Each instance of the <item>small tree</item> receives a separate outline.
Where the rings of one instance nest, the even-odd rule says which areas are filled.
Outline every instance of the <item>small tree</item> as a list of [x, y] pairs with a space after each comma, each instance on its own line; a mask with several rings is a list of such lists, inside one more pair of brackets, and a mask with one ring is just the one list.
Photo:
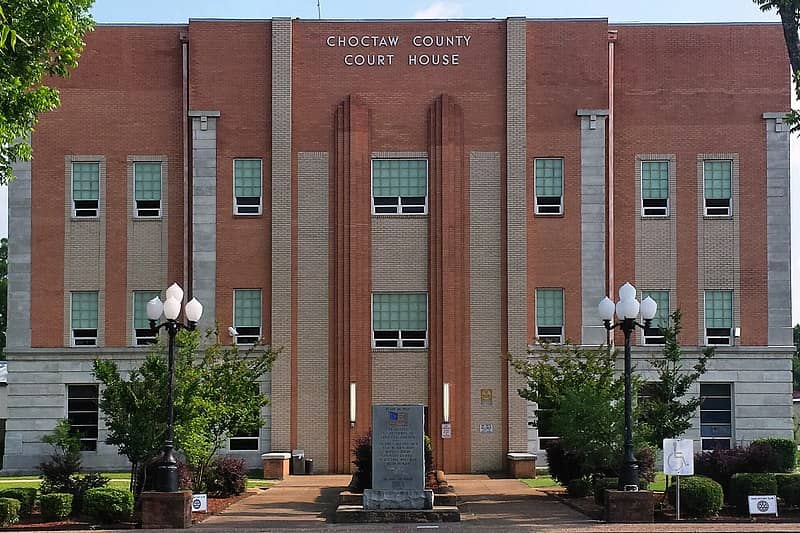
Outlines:
[[637, 411], [638, 429], [640, 436], [651, 445], [660, 449], [663, 445], [663, 439], [678, 437], [691, 427], [691, 419], [695, 414], [700, 404], [700, 398], [687, 396], [690, 388], [706, 372], [708, 360], [714, 356], [714, 347], [708, 347], [703, 350], [696, 363], [689, 371], [685, 368], [682, 359], [683, 355], [678, 339], [681, 329], [681, 314], [679, 309], [671, 314], [671, 326], [660, 329], [665, 341], [662, 353], [650, 358], [650, 364], [658, 372], [658, 380], [647, 384], [647, 395], [640, 400]]

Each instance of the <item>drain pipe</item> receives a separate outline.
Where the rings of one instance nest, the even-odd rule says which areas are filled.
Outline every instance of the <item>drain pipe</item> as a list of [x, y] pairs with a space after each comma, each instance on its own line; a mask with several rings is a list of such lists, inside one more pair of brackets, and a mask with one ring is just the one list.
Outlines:
[[607, 149], [608, 159], [608, 186], [607, 195], [608, 215], [607, 240], [608, 244], [607, 257], [607, 294], [613, 295], [615, 273], [614, 268], [615, 261], [614, 218], [614, 181], [615, 177], [614, 170], [614, 124], [615, 120], [614, 97], [615, 43], [617, 39], [617, 30], [608, 30], [608, 106], [609, 112], [607, 125], [608, 135]]
[[183, 256], [182, 271], [183, 287], [187, 288], [186, 294], [191, 294], [192, 290], [188, 276], [189, 248], [189, 229], [190, 225], [189, 216], [189, 163], [188, 102], [188, 32], [180, 32], [180, 38], [182, 49], [182, 114], [183, 158]]

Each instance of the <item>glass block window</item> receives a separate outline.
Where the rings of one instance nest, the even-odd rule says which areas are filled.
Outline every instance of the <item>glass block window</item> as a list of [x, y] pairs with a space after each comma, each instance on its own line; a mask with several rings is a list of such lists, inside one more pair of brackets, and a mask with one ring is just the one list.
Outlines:
[[72, 346], [97, 346], [98, 313], [98, 292], [73, 292], [71, 295], [71, 318]]
[[133, 316], [134, 338], [136, 345], [146, 345], [154, 343], [157, 339], [156, 335], [150, 328], [150, 323], [147, 317], [146, 307], [148, 302], [153, 299], [160, 296], [160, 291], [135, 291], [133, 294]]
[[262, 159], [234, 159], [234, 182], [235, 214], [240, 215], [259, 215], [262, 211]]
[[669, 161], [641, 161], [641, 186], [642, 208], [642, 216], [664, 216], [668, 215], [669, 178]]
[[705, 213], [708, 216], [730, 216], [731, 212], [731, 199], [732, 195], [731, 190], [732, 162], [727, 160], [709, 160], [704, 162], [704, 168], [703, 172], [704, 180], [704, 191]]
[[238, 289], [234, 291], [234, 328], [237, 333], [234, 337], [234, 342], [238, 344], [256, 344], [261, 337], [261, 289]]
[[563, 289], [544, 288], [542, 289], [536, 288], [536, 319], [537, 337], [541, 342], [559, 343], [563, 342], [563, 328], [564, 324], [563, 309]]
[[133, 164], [134, 174], [134, 185], [135, 209], [137, 217], [161, 217], [161, 212], [162, 166], [160, 162], [137, 162]]
[[732, 385], [728, 383], [700, 383], [700, 421], [701, 443], [702, 450], [726, 449], [730, 448], [733, 435], [732, 428]]
[[534, 179], [535, 213], [540, 215], [544, 214], [557, 215], [563, 213], [563, 159], [557, 158], [541, 158], [534, 161]]
[[731, 333], [733, 325], [733, 307], [732, 305], [733, 295], [732, 291], [720, 290], [709, 290], [705, 292], [705, 318], [706, 344], [711, 345], [730, 345], [732, 337]]
[[650, 296], [656, 302], [657, 306], [656, 314], [651, 322], [650, 327], [644, 329], [643, 337], [645, 344], [664, 344], [664, 337], [660, 330], [669, 326], [669, 316], [670, 312], [669, 303], [669, 291], [665, 290], [643, 290], [641, 296], [642, 300]]
[[67, 385], [67, 417], [72, 430], [80, 437], [80, 450], [85, 451], [96, 451], [98, 436], [98, 387], [95, 383], [86, 385]]
[[373, 214], [425, 214], [427, 210], [428, 168], [427, 159], [372, 159], [372, 180]]
[[374, 293], [373, 298], [373, 347], [380, 348], [427, 348], [427, 293]]
[[98, 216], [99, 198], [99, 182], [100, 166], [99, 162], [72, 162], [72, 194], [73, 206], [72, 216], [78, 218], [92, 218]]

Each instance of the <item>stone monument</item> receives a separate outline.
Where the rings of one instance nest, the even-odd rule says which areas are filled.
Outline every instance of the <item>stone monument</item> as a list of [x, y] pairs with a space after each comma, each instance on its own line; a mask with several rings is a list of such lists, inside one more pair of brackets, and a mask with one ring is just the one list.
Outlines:
[[425, 489], [424, 430], [424, 409], [422, 405], [372, 405], [372, 489], [365, 489], [363, 497], [363, 506], [364, 510], [389, 509], [433, 509], [433, 491]]

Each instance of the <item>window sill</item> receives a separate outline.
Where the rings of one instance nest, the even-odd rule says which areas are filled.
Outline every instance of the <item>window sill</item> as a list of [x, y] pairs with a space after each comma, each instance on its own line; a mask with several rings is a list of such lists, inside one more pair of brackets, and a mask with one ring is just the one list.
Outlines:
[[233, 216], [235, 218], [263, 218], [264, 215], [262, 211], [262, 213], [255, 213], [251, 214], [243, 213], [235, 213], [234, 211]]
[[670, 215], [641, 215], [641, 219], [646, 220], [667, 220], [672, 218], [672, 216]]
[[538, 213], [534, 212], [533, 214], [535, 218], [565, 218], [565, 213], [552, 214], [542, 213]]
[[376, 347], [372, 347], [371, 350], [374, 353], [385, 353], [406, 352], [427, 353], [429, 350], [429, 348], [406, 348], [400, 347], [394, 348]]
[[372, 213], [372, 218], [428, 218], [430, 214], [426, 213], [422, 213], [414, 214], [416, 213], [400, 214], [394, 213], [390, 214], [386, 214]]

